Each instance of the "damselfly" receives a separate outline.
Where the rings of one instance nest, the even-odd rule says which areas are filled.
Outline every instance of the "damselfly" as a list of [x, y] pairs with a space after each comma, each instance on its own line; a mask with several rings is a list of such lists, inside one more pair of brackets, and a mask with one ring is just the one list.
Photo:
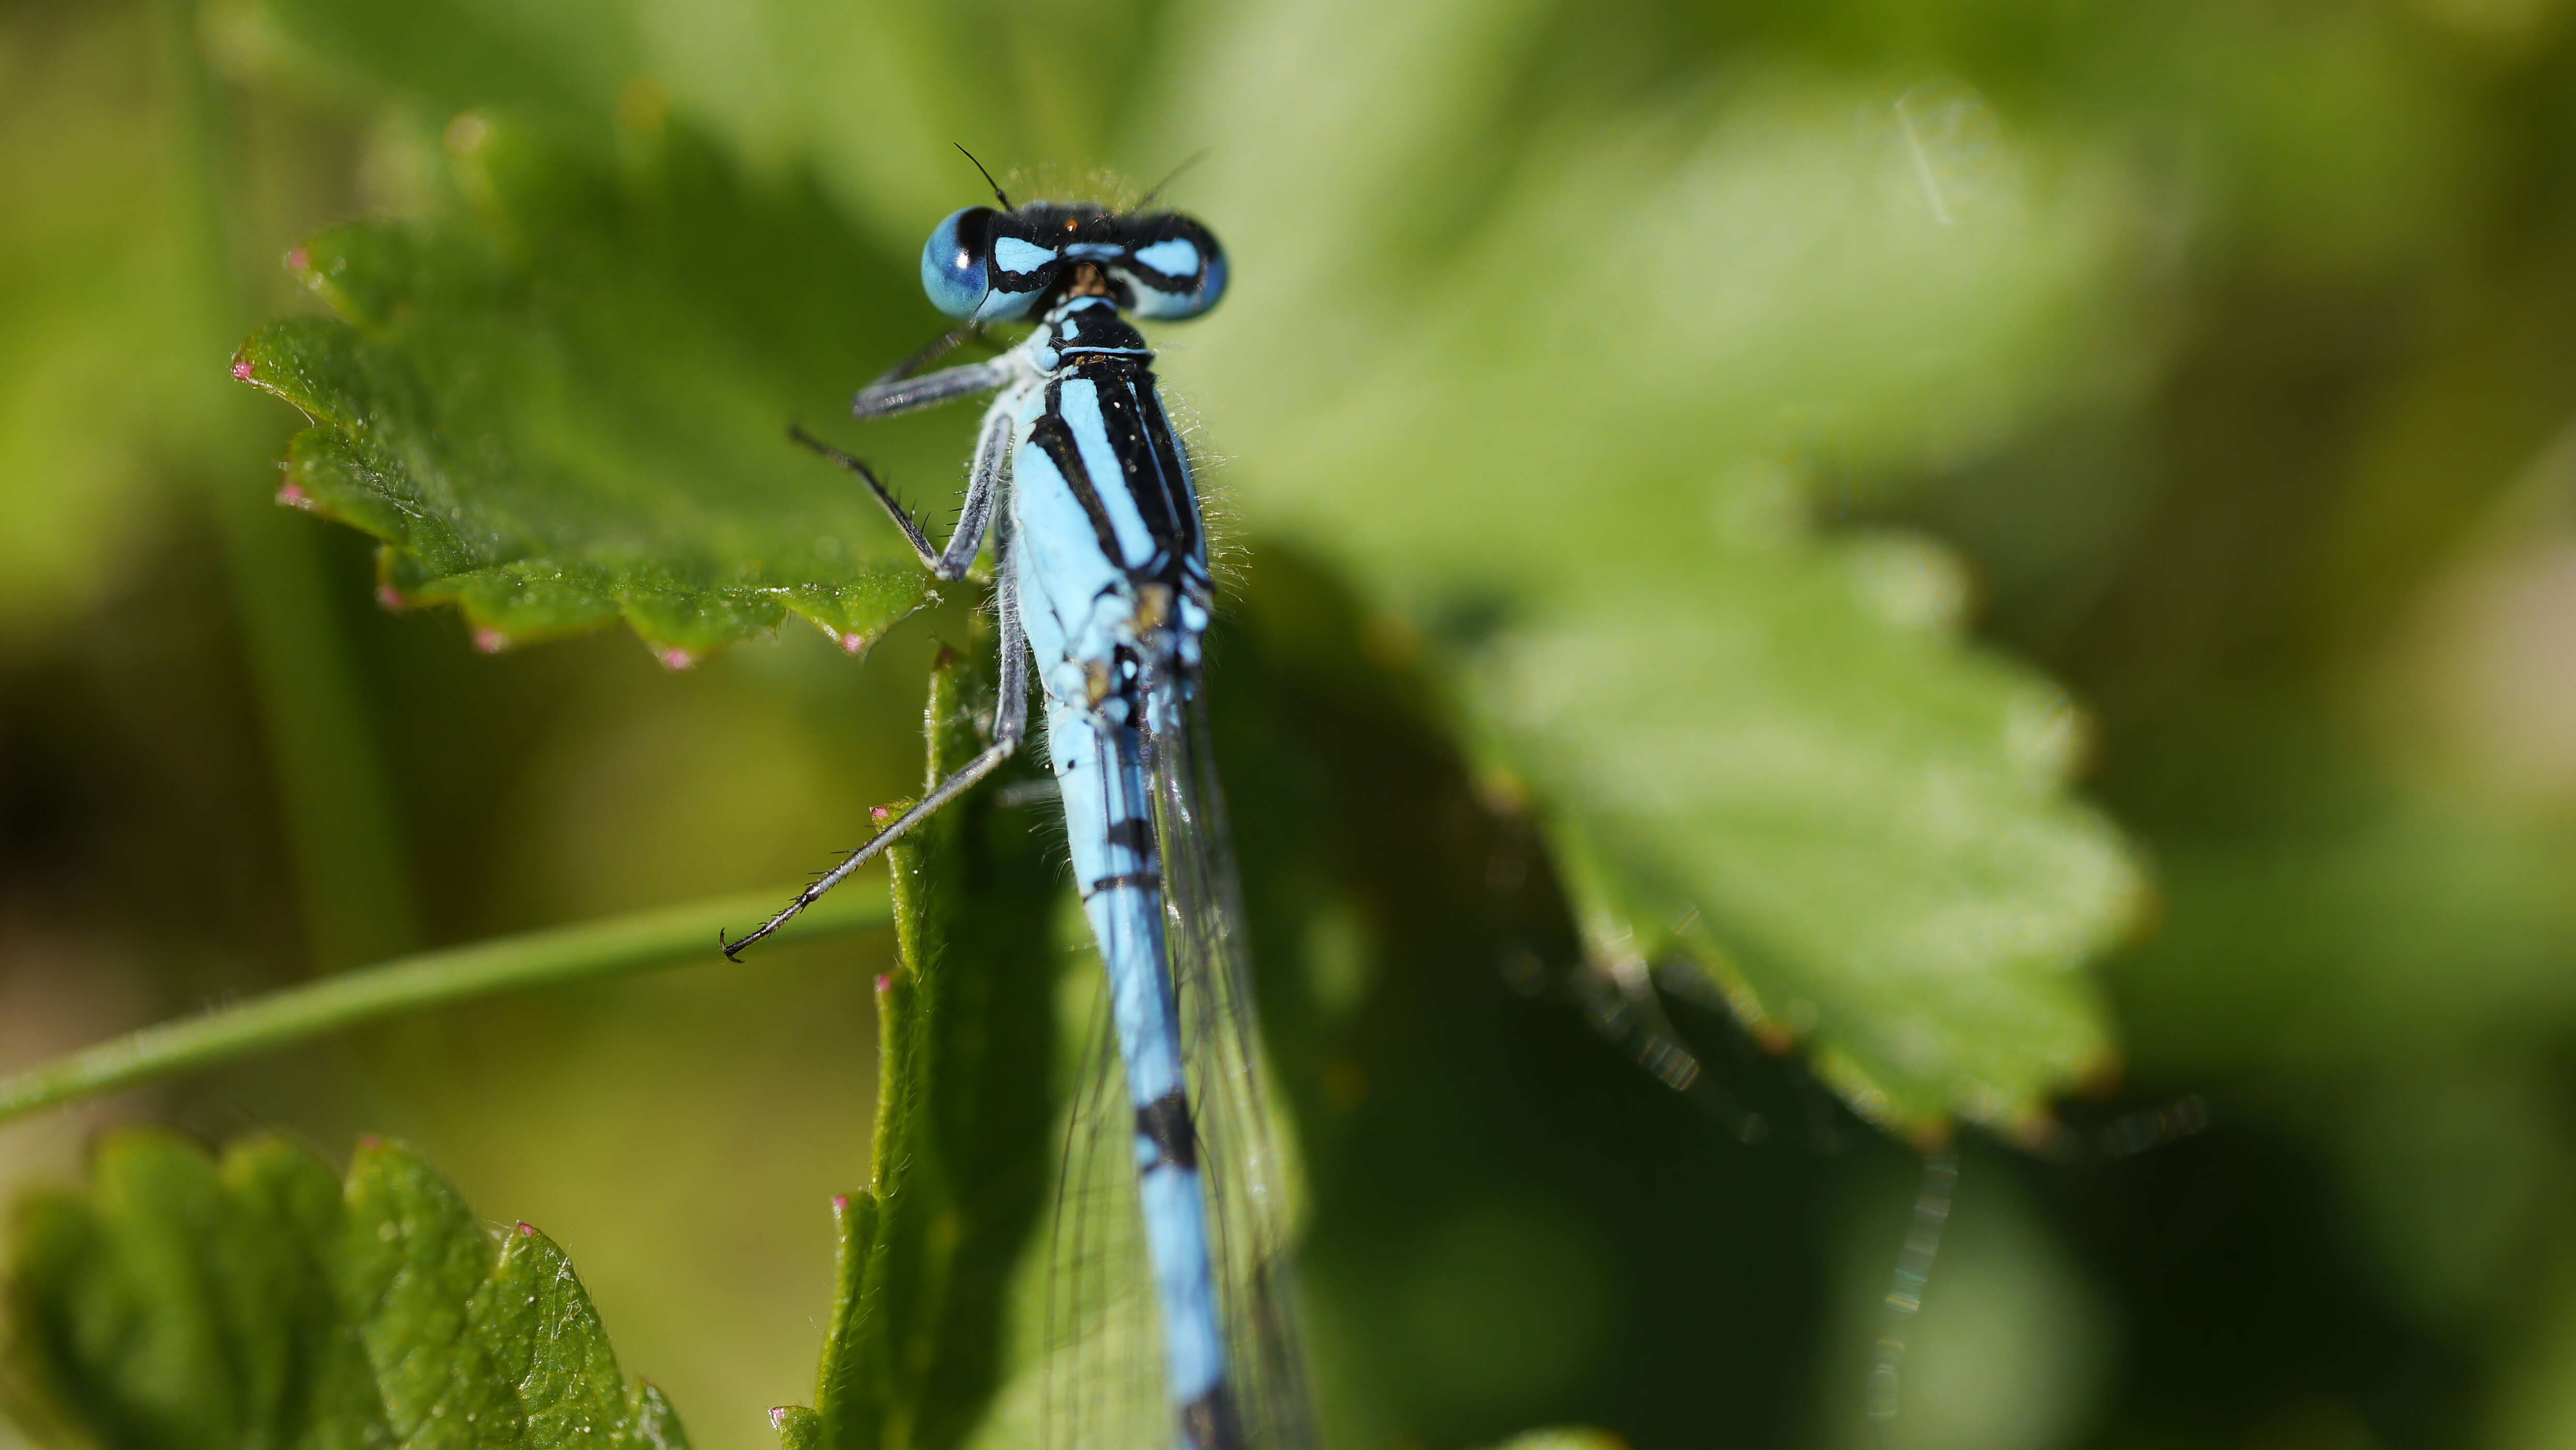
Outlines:
[[[1311, 1439], [1286, 1294], [1287, 1186], [1269, 1145], [1237, 906], [1197, 683], [1214, 590], [1190, 461], [1164, 413], [1144, 340], [1126, 318], [1196, 318], [1223, 296], [1228, 264], [1210, 232], [1177, 212], [1040, 202], [1014, 208], [995, 184], [998, 208], [964, 208], [937, 225], [924, 249], [920, 273], [931, 302], [962, 325], [859, 394], [852, 411], [869, 419], [997, 391], [984, 416], [956, 530], [937, 547], [863, 462], [796, 435], [864, 480], [936, 578], [963, 579], [991, 534], [1001, 682], [989, 747], [726, 953], [754, 943], [1008, 759], [1022, 741], [1032, 658], [1082, 903], [1105, 966], [1118, 1058], [1101, 1053], [1076, 1103], [1096, 1106], [1123, 1071], [1125, 1109], [1087, 1118], [1110, 1127], [1069, 1144], [1054, 1255], [1084, 1313], [1150, 1313], [1158, 1320], [1163, 1397], [1154, 1428], [1103, 1422], [1100, 1376], [1134, 1377], [1140, 1367], [1075, 1350], [1051, 1387], [1046, 1433], [1051, 1443], [1126, 1450], [1173, 1432], [1188, 1447], [1300, 1447]], [[1136, 1223], [1068, 1209], [1100, 1160], [1092, 1143], [1132, 1164]], [[1035, 318], [1034, 334], [992, 361], [918, 372], [987, 325]], [[1105, 1243], [1134, 1242], [1141, 1224], [1140, 1294], [1100, 1290]]]

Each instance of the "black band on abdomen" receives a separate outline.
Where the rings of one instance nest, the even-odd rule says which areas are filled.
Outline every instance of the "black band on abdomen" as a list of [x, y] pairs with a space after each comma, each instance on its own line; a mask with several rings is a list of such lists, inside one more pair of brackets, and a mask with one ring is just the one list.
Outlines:
[[1154, 1145], [1157, 1153], [1156, 1166], [1174, 1166], [1193, 1170], [1197, 1167], [1194, 1128], [1186, 1101], [1182, 1093], [1176, 1090], [1156, 1099], [1137, 1110], [1137, 1131]]
[[1179, 1415], [1185, 1442], [1196, 1450], [1240, 1450], [1244, 1443], [1240, 1423], [1235, 1413], [1227, 1386], [1221, 1381], [1213, 1389], [1180, 1407]]
[[1102, 892], [1122, 887], [1159, 890], [1163, 880], [1157, 872], [1134, 872], [1107, 876], [1094, 881], [1083, 893], [1085, 901]]

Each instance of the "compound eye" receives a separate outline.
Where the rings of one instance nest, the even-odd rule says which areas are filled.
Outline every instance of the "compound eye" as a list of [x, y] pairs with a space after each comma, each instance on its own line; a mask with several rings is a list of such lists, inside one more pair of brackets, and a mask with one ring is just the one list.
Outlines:
[[1138, 276], [1136, 314], [1159, 320], [1183, 320], [1196, 317], [1213, 308], [1226, 291], [1229, 270], [1225, 256], [1212, 235], [1185, 220], [1177, 234], [1133, 249], [1134, 262], [1180, 284], [1170, 290], [1149, 277]]
[[920, 274], [927, 299], [941, 312], [960, 321], [974, 318], [990, 291], [991, 233], [995, 214], [990, 208], [972, 207], [951, 214], [934, 229], [923, 250]]
[[1213, 308], [1223, 298], [1230, 277], [1227, 259], [1212, 237], [1206, 237], [1207, 256], [1188, 316], [1196, 316]]

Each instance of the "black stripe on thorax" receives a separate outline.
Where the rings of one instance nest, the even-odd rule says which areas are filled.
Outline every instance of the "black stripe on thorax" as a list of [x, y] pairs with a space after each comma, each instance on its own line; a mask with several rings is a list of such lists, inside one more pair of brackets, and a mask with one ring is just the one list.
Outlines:
[[1070, 428], [1060, 414], [1060, 382], [1050, 382], [1046, 390], [1044, 411], [1032, 426], [1028, 443], [1041, 449], [1060, 473], [1095, 532], [1095, 538], [1104, 558], [1115, 563], [1122, 562], [1125, 556]]
[[1203, 525], [1185, 452], [1171, 427], [1156, 388], [1149, 385], [1139, 389], [1141, 419], [1162, 481], [1168, 511], [1180, 523], [1175, 532], [1175, 558], [1196, 562], [1204, 553]]
[[1162, 557], [1161, 581], [1177, 585], [1181, 579], [1180, 562], [1196, 553], [1199, 523], [1180, 464], [1178, 446], [1171, 433], [1150, 374], [1140, 369], [1136, 376], [1116, 380], [1100, 379], [1098, 387], [1103, 419], [1114, 455], [1120, 460], [1126, 487]]
[[1108, 445], [1121, 466], [1123, 483], [1156, 550], [1152, 565], [1130, 574], [1179, 587], [1201, 573], [1195, 562], [1203, 548], [1201, 525], [1183, 454], [1160, 401], [1153, 372], [1146, 358], [1077, 353], [1047, 383], [1044, 411], [1029, 435], [1066, 478], [1110, 560], [1125, 560], [1099, 498], [1098, 482], [1088, 475], [1069, 426], [1061, 420], [1061, 384], [1076, 375], [1094, 384]]

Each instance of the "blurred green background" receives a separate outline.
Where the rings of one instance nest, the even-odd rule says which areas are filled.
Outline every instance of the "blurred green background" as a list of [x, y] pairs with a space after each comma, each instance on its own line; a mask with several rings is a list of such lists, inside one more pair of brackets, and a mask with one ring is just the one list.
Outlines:
[[[960, 604], [908, 621], [860, 667], [799, 625], [676, 674], [620, 633], [482, 656], [452, 614], [378, 609], [367, 541], [270, 505], [288, 410], [229, 381], [224, 360], [257, 320], [314, 309], [277, 259], [324, 224], [416, 208], [446, 119], [485, 105], [610, 149], [621, 108], [668, 107], [748, 176], [811, 186], [853, 235], [851, 357], [892, 361], [937, 327], [910, 291], [919, 236], [976, 192], [949, 143], [1030, 175], [1150, 177], [1208, 147], [1174, 197], [1226, 237], [1240, 280], [1227, 310], [1159, 339], [1248, 552], [1216, 690], [1261, 959], [1312, 1011], [1273, 1012], [1319, 1198], [1308, 1295], [1328, 1409], [1350, 1446], [1479, 1444], [1539, 1422], [1595, 1422], [1643, 1446], [1868, 1444], [1863, 1377], [1917, 1182], [1916, 1161], [1705, 1010], [1673, 1008], [1717, 1079], [1774, 1125], [1759, 1146], [1636, 1069], [1580, 1010], [1570, 916], [1495, 792], [1441, 681], [1543, 579], [1691, 569], [1675, 533], [1619, 534], [1639, 506], [1697, 527], [1778, 479], [1831, 531], [1938, 541], [1893, 578], [2063, 684], [2090, 713], [2091, 797], [2149, 862], [2156, 919], [2101, 963], [2122, 1059], [2047, 1160], [1972, 1137], [1888, 1444], [1959, 1447], [2552, 1445], [2576, 1441], [2576, 21], [2559, 0], [1625, 4], [718, 6], [659, 0], [389, 7], [175, 2], [0, 9], [0, 1038], [0, 1070], [204, 1004], [405, 950], [792, 880], [918, 776], [919, 681]], [[573, 1254], [628, 1367], [662, 1383], [710, 1450], [770, 1444], [764, 1407], [805, 1399], [829, 1284], [828, 1195], [864, 1176], [879, 938], [441, 1014], [0, 1132], [0, 1188], [69, 1175], [102, 1122], [155, 1119], [212, 1140], [277, 1126], [337, 1155], [361, 1129], [411, 1140], [484, 1212], [537, 1222]], [[924, 498], [964, 446], [961, 416], [892, 428], [877, 456]], [[2197, 1094], [2212, 1126], [2132, 1155], [2104, 1128]]]

